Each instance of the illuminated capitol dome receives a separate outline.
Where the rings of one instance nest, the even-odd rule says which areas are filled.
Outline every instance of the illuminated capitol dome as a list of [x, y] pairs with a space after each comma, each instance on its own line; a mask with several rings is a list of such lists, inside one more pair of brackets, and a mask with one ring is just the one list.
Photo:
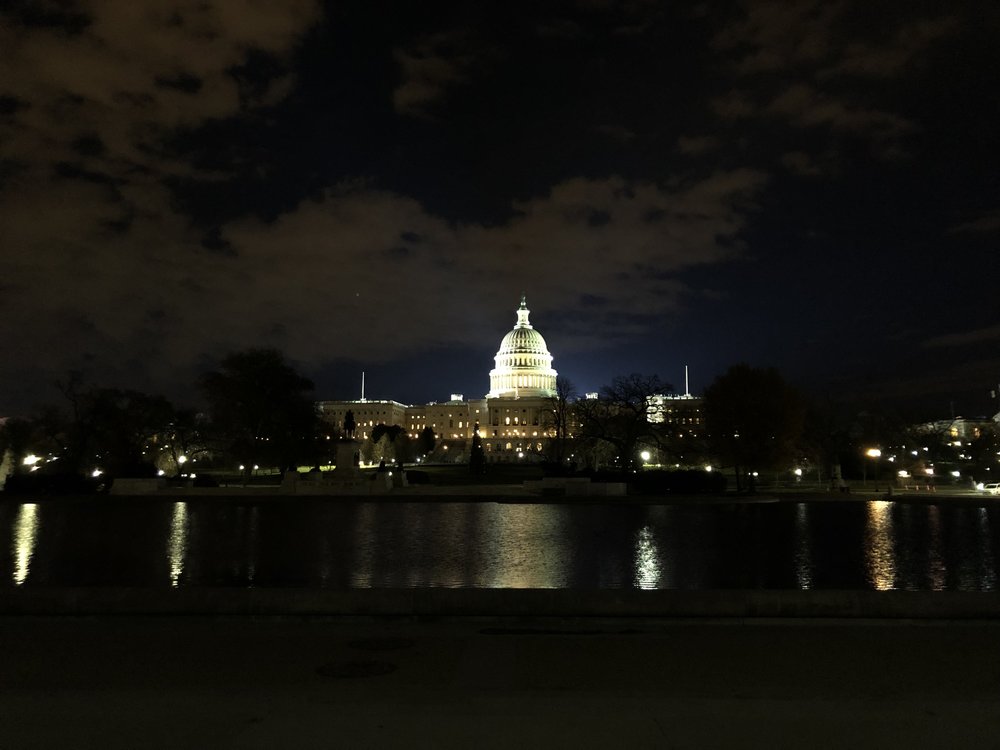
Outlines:
[[524, 295], [522, 295], [515, 327], [503, 337], [495, 359], [495, 368], [490, 371], [490, 391], [487, 398], [510, 397], [550, 397], [556, 394], [556, 372], [552, 367], [552, 357], [542, 336], [531, 325]]

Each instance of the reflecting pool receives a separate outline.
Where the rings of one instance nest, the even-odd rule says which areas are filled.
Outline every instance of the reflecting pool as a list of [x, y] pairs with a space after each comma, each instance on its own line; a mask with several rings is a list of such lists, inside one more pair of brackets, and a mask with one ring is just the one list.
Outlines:
[[230, 499], [140, 500], [103, 497], [0, 504], [0, 574], [3, 586], [258, 586], [339, 588], [394, 587], [558, 588], [577, 589], [827, 589], [996, 591], [1000, 531], [1000, 504], [911, 503], [886, 501], [669, 504], [528, 504], [497, 502], [372, 502], [298, 498], [237, 501]]

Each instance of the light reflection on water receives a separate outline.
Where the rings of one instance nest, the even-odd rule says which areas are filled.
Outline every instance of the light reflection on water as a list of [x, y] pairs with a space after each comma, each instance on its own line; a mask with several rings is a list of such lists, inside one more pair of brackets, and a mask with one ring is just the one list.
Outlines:
[[795, 573], [799, 590], [807, 590], [812, 588], [813, 572], [812, 554], [810, 536], [808, 509], [806, 503], [797, 503], [795, 519]]
[[170, 573], [171, 587], [178, 587], [184, 571], [184, 565], [188, 544], [188, 532], [187, 505], [182, 500], [174, 503], [167, 551]]
[[37, 542], [39, 527], [38, 508], [36, 504], [27, 503], [20, 505], [14, 525], [14, 533], [12, 543], [12, 556], [15, 562], [12, 579], [15, 586], [22, 586], [28, 578]]
[[928, 525], [930, 533], [929, 556], [928, 570], [931, 590], [939, 591], [946, 589], [947, 569], [943, 554], [941, 519], [940, 511], [938, 506], [929, 506], [928, 511]]
[[873, 588], [882, 591], [895, 588], [896, 572], [896, 562], [893, 544], [893, 526], [892, 511], [893, 505], [892, 501], [877, 500], [867, 502], [867, 516], [865, 553], [868, 578]]
[[365, 543], [366, 539], [370, 539], [372, 535], [372, 529], [378, 528], [374, 521], [377, 505], [372, 503], [367, 503], [361, 505], [354, 517], [352, 550], [353, 558], [350, 568], [353, 573], [350, 582], [351, 588], [370, 588], [373, 584], [373, 559], [371, 547]]
[[977, 508], [977, 514], [978, 548], [982, 550], [977, 571], [982, 590], [991, 591], [996, 590], [996, 577], [995, 562], [992, 548], [989, 516], [985, 508]]
[[635, 548], [635, 570], [634, 583], [636, 588], [643, 589], [659, 589], [661, 574], [661, 565], [659, 554], [651, 528], [647, 524], [638, 531]]
[[564, 508], [556, 505], [537, 506], [525, 505], [490, 505], [491, 513], [483, 520], [491, 531], [494, 563], [488, 586], [495, 588], [558, 588], [566, 586], [566, 574], [573, 564], [573, 550], [563, 543], [563, 525], [560, 521]]
[[1000, 505], [886, 502], [694, 503], [667, 505], [622, 502], [613, 504], [527, 504], [496, 502], [383, 502], [308, 500], [231, 501], [191, 498], [176, 502], [134, 503], [105, 498], [82, 502], [47, 498], [42, 504], [0, 505], [0, 543], [10, 554], [0, 558], [0, 579], [6, 586], [307, 586], [333, 589], [427, 587], [613, 589], [819, 589], [996, 590]]
[[248, 510], [244, 509], [243, 522], [244, 527], [243, 536], [245, 547], [246, 578], [249, 585], [253, 585], [256, 579], [258, 554], [259, 528], [259, 509], [258, 505], [252, 505]]

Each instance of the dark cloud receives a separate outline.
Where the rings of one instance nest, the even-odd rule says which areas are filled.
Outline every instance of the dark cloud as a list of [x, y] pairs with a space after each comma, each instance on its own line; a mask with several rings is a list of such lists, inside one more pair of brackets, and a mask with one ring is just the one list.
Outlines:
[[927, 339], [923, 342], [923, 346], [929, 348], [966, 346], [972, 344], [978, 344], [986, 342], [1000, 342], [1000, 324], [963, 332], [946, 334]]
[[969, 221], [964, 222], [952, 227], [951, 231], [957, 233], [994, 233], [1000, 230], [1000, 209], [996, 209]]
[[[769, 360], [819, 374], [873, 358], [904, 362], [906, 350], [973, 358], [996, 320], [988, 299], [967, 292], [986, 265], [987, 240], [997, 229], [996, 87], [989, 10], [958, 2], [942, 10], [918, 3], [886, 9], [852, 0], [707, 4], [583, 1], [545, 9], [494, 2], [447, 8], [376, 4], [213, 0], [160, 7], [97, 1], [18, 3], [0, 25], [0, 239], [4, 252], [1, 385], [23, 402], [22, 372], [41, 382], [75, 365], [138, 386], [188, 385], [196, 368], [235, 348], [271, 342], [313, 371], [341, 362], [383, 363], [387, 371], [429, 370], [436, 352], [477, 352], [498, 328], [501, 335], [523, 290], [557, 355], [614, 364], [622, 357], [699, 355], [714, 368], [736, 358]], [[612, 341], [620, 358], [601, 356]]]
[[162, 88], [173, 89], [189, 94], [196, 94], [202, 87], [203, 83], [201, 79], [196, 76], [184, 72], [180, 72], [169, 76], [155, 76], [154, 81], [157, 86]]
[[400, 114], [423, 118], [432, 118], [435, 105], [447, 95], [448, 91], [466, 80], [466, 71], [475, 58], [473, 51], [475, 44], [466, 31], [440, 32], [427, 36], [406, 47], [395, 50], [394, 56], [400, 71], [400, 83], [392, 93], [392, 102], [396, 112]]
[[72, 143], [72, 149], [81, 156], [101, 156], [106, 150], [103, 141], [96, 135], [82, 135]]
[[12, 115], [17, 112], [19, 108], [25, 107], [27, 103], [15, 97], [6, 95], [0, 95], [0, 116], [7, 116]]

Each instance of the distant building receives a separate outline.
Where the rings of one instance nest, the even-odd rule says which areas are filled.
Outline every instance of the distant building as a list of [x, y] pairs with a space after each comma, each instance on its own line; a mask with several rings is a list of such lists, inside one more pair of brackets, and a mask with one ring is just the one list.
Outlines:
[[917, 431], [929, 435], [937, 435], [947, 438], [968, 441], [978, 439], [984, 430], [995, 428], [1000, 424], [1000, 413], [991, 418], [984, 417], [972, 418], [957, 417], [949, 419], [922, 423], [916, 426]]
[[[464, 399], [462, 394], [453, 394], [447, 402], [409, 405], [390, 400], [321, 401], [316, 405], [321, 415], [337, 433], [342, 430], [348, 411], [354, 415], [357, 439], [367, 440], [376, 424], [401, 425], [413, 439], [430, 426], [442, 450], [450, 450], [449, 457], [463, 458], [477, 426], [488, 462], [541, 460], [549, 440], [556, 436], [552, 421], [557, 375], [544, 338], [531, 324], [526, 299], [522, 294], [514, 327], [502, 338], [489, 375], [490, 391], [481, 399]], [[687, 396], [664, 396], [656, 396], [650, 405], [650, 420], [677, 425], [678, 434], [697, 434], [701, 424], [700, 399]]]
[[649, 399], [648, 418], [650, 422], [664, 424], [672, 426], [675, 437], [684, 438], [695, 438], [701, 436], [703, 427], [702, 399], [689, 394], [679, 395], [664, 395], [655, 395]]

